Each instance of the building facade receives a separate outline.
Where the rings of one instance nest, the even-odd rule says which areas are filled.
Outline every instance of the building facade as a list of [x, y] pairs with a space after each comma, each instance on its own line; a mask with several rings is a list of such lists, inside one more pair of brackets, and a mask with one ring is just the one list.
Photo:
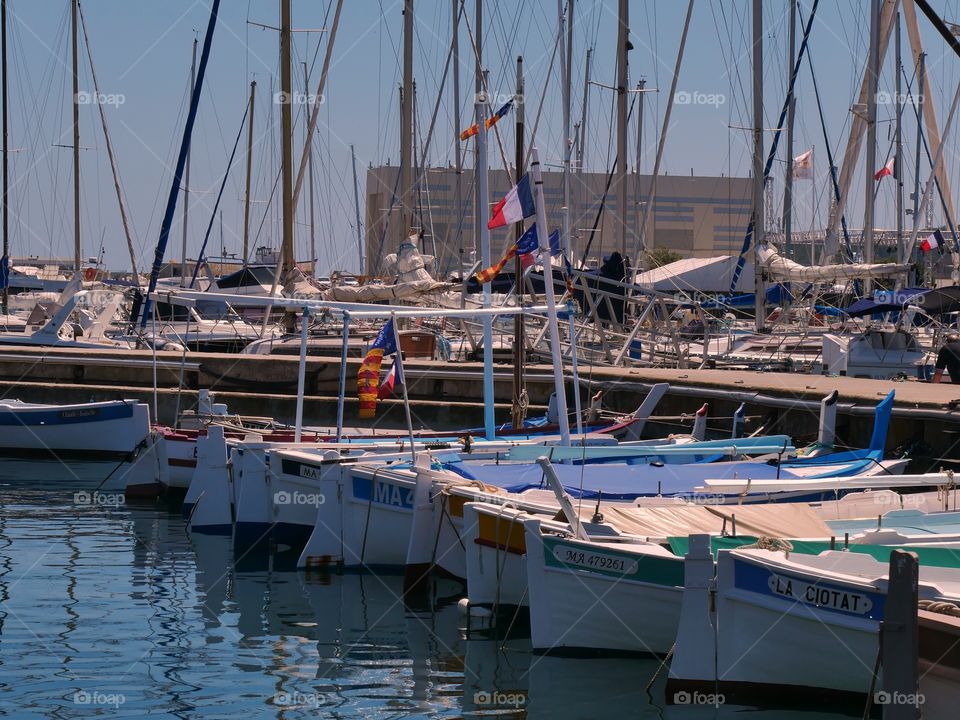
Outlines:
[[[647, 224], [647, 249], [666, 247], [685, 257], [707, 257], [740, 252], [751, 211], [753, 182], [747, 178], [660, 175], [657, 184], [657, 196]], [[616, 183], [612, 182], [603, 203], [608, 175], [584, 172], [571, 174], [570, 230], [573, 255], [594, 266], [615, 250], [626, 253], [634, 265], [639, 254], [643, 203], [649, 195], [651, 176], [631, 174], [627, 177], [627, 208], [619, 208]], [[422, 232], [421, 253], [436, 256], [436, 275], [443, 278], [474, 263], [474, 170], [466, 168], [460, 176], [459, 204], [457, 189], [457, 174], [454, 168], [432, 168], [426, 171], [408, 203], [414, 229]], [[401, 228], [396, 165], [368, 169], [366, 184], [365, 269], [369, 275], [380, 274], [383, 255], [395, 252], [410, 228]], [[543, 172], [547, 218], [552, 230], [561, 226], [563, 201], [562, 172]], [[513, 183], [503, 169], [489, 172], [490, 208], [508, 192]], [[501, 228], [491, 231], [491, 252], [495, 262], [514, 239], [514, 228]], [[486, 211], [481, 221], [489, 220], [490, 211]], [[625, 244], [621, 228], [626, 230]]]

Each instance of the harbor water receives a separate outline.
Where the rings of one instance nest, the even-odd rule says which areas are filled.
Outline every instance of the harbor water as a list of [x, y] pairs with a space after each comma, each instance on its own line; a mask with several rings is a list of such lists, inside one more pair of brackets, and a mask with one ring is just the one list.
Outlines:
[[426, 718], [491, 717], [568, 718], [805, 718], [821, 720], [846, 716], [817, 710], [741, 708], [714, 703], [667, 705], [664, 700], [665, 669], [655, 658], [570, 658], [533, 655], [520, 620], [506, 638], [467, 630], [456, 605], [463, 592], [457, 583], [438, 581], [426, 610], [404, 604], [400, 576], [367, 574], [309, 574], [279, 567], [275, 556], [235, 556], [230, 537], [190, 536], [178, 507], [163, 503], [127, 504], [119, 494], [74, 491], [82, 480], [90, 487], [107, 466], [75, 472], [51, 462], [48, 477], [28, 481], [7, 465], [0, 489], [0, 715], [19, 718], [124, 717], [223, 718], [247, 717]]

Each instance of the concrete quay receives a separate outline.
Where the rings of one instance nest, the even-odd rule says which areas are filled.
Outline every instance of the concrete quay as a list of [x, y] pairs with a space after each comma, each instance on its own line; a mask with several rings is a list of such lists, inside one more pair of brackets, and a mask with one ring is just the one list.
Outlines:
[[[787, 432], [801, 442], [816, 435], [819, 400], [835, 389], [839, 391], [838, 438], [844, 445], [861, 446], [869, 442], [873, 406], [894, 388], [896, 399], [887, 450], [909, 448], [934, 463], [960, 459], [960, 385], [885, 381], [785, 373], [716, 370], [579, 367], [582, 407], [598, 389], [604, 391], [603, 408], [612, 412], [632, 412], [653, 383], [668, 382], [672, 387], [656, 414], [670, 417], [652, 432], [676, 432], [690, 424], [678, 421], [705, 402], [710, 403], [711, 428], [719, 435], [729, 430], [729, 419], [741, 402], [746, 402], [751, 420], [746, 431]], [[273, 417], [288, 422], [293, 419], [298, 363], [297, 357], [159, 353], [145, 351], [6, 348], [0, 351], [0, 391], [4, 396], [39, 402], [74, 402], [129, 396], [153, 402], [155, 373], [160, 422], [170, 422], [179, 403], [180, 409], [194, 406], [198, 388], [212, 389], [233, 413]], [[482, 424], [482, 364], [411, 360], [404, 364], [416, 425], [448, 429]], [[340, 370], [340, 358], [310, 357], [306, 369], [305, 423], [330, 428], [335, 422]], [[531, 364], [526, 373], [532, 414], [542, 412], [552, 390], [551, 367]], [[495, 364], [495, 394], [498, 421], [508, 420], [512, 378], [512, 366]], [[360, 358], [350, 358], [347, 363], [346, 424], [355, 426], [367, 424], [357, 420], [355, 387]], [[400, 427], [404, 422], [400, 400], [385, 400], [375, 422], [378, 427]]]

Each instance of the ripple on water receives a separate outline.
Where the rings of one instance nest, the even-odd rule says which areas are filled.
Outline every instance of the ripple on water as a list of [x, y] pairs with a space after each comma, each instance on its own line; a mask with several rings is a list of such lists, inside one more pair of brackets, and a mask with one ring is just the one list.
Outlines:
[[[638, 690], [656, 669], [649, 661], [582, 661], [531, 656], [528, 640], [463, 640], [455, 605], [432, 612], [409, 612], [402, 603], [402, 579], [396, 576], [312, 575], [270, 569], [234, 571], [230, 538], [190, 537], [178, 510], [162, 504], [99, 506], [75, 502], [77, 479], [73, 474], [37, 487], [3, 484], [8, 468], [0, 475], [0, 712], [18, 717], [133, 717], [236, 718], [238, 714], [290, 718], [334, 715], [338, 718], [504, 716], [595, 718], [615, 712], [625, 717], [659, 716]], [[474, 703], [477, 692], [510, 692], [524, 701], [515, 707], [492, 710]], [[101, 468], [88, 473], [90, 482], [104, 474]]]

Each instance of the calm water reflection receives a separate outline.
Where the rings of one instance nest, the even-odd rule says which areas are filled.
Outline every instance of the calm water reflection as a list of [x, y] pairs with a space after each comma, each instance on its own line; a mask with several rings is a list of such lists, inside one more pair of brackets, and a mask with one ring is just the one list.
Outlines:
[[658, 668], [657, 660], [567, 659], [531, 655], [528, 638], [466, 638], [455, 603], [460, 594], [455, 584], [439, 584], [432, 611], [404, 607], [399, 576], [311, 575], [272, 567], [270, 562], [236, 564], [229, 538], [190, 536], [176, 507], [84, 504], [61, 484], [26, 491], [20, 487], [0, 483], [0, 713], [17, 717], [144, 716], [198, 718], [274, 717], [393, 718], [409, 717], [652, 718], [829, 718], [833, 715], [754, 711], [742, 708], [662, 708], [663, 677], [647, 692], [643, 690]]

